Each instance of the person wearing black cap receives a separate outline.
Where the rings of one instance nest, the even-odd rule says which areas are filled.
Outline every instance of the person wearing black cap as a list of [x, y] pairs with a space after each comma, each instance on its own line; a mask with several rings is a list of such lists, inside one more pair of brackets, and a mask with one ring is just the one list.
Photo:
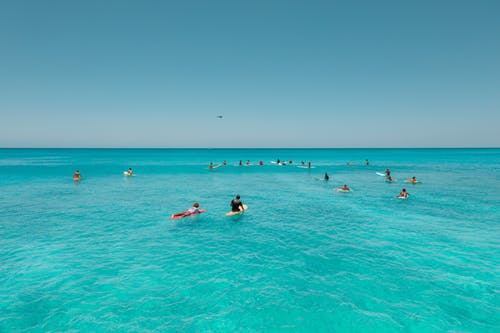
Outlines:
[[[232, 208], [232, 212], [239, 212], [244, 210], [245, 209], [240, 199], [240, 195], [239, 194], [231, 201], [230, 205]], [[241, 206], [241, 210], [240, 208]]]

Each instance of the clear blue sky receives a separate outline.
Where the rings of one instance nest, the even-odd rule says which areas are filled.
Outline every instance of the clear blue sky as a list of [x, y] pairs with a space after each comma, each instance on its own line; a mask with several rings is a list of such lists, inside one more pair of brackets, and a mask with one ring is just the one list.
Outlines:
[[474, 147], [500, 147], [500, 1], [423, 0], [417, 1], [269, 1], [18, 1], [0, 0], [0, 147]]

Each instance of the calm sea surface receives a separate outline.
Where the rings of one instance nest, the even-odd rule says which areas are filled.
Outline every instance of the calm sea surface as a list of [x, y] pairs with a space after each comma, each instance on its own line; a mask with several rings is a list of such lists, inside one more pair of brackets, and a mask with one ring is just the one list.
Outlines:
[[[372, 332], [500, 332], [500, 149], [243, 149], [0, 149], [0, 332]], [[238, 193], [250, 209], [238, 217], [226, 217], [230, 201]], [[188, 209], [195, 200], [207, 213], [170, 222], [169, 215]], [[388, 183], [375, 173], [390, 168], [396, 183]], [[238, 166], [238, 160], [263, 161], [265, 165]], [[353, 190], [350, 194], [338, 192], [333, 188], [347, 183]], [[406, 201], [395, 198], [404, 186], [411, 195]], [[277, 159], [294, 161], [294, 165], [278, 166], [269, 162]], [[209, 162], [219, 163], [225, 160], [229, 165], [208, 171]], [[84, 178], [76, 185], [71, 176], [78, 168]], [[403, 181], [413, 175], [423, 182], [414, 186]], [[132, 166], [137, 177], [125, 177], [122, 172]], [[296, 167], [302, 161], [312, 161], [313, 169]], [[331, 178], [328, 182], [320, 180], [327, 171]]]

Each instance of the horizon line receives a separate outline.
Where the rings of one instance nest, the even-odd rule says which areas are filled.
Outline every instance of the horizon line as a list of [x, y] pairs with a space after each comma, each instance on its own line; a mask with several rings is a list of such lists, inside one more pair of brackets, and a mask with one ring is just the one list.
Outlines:
[[208, 150], [225, 149], [225, 150], [232, 149], [239, 149], [243, 150], [254, 149], [265, 149], [269, 150], [278, 149], [344, 149], [500, 149], [500, 147], [488, 146], [459, 147], [424, 147], [426, 146], [418, 147], [115, 147], [109, 146], [111, 147], [0, 147], [0, 149], [159, 149], [157, 150], [166, 149], [187, 149], [200, 150], [204, 149]]

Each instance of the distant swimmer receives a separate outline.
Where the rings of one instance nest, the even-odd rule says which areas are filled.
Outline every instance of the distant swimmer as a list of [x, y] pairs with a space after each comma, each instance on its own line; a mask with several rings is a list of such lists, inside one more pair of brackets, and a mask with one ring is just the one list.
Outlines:
[[133, 171], [132, 168], [129, 168], [127, 171], [128, 175], [131, 176], [133, 175]]
[[345, 183], [343, 186], [339, 187], [336, 188], [337, 191], [346, 192], [350, 192], [351, 190]]
[[398, 194], [397, 198], [401, 198], [405, 199], [408, 198], [409, 195], [405, 188], [403, 188], [399, 195]]
[[209, 169], [209, 170], [218, 168], [222, 166], [222, 164], [214, 165], [211, 161], [208, 167]]
[[170, 215], [170, 219], [176, 219], [199, 214], [205, 212], [205, 210], [201, 209], [199, 209], [199, 203], [197, 202], [195, 202], [192, 207], [183, 212], [175, 214]]
[[390, 169], [388, 168], [386, 168], [385, 173], [386, 177], [389, 177], [391, 173]]
[[242, 166], [243, 164], [242, 160], [239, 161], [239, 166]]
[[230, 205], [233, 213], [234, 212], [240, 212], [244, 210], [245, 210], [244, 206], [240, 199], [240, 195], [238, 194], [230, 203]]
[[224, 159], [223, 164], [225, 167], [227, 164], [227, 163]]
[[250, 165], [250, 160], [247, 160], [246, 163], [247, 166]]
[[262, 165], [264, 164], [262, 160], [260, 160], [259, 163], [259, 165], [263, 166]]
[[80, 170], [76, 170], [74, 173], [73, 178], [74, 181], [78, 181], [81, 180], [81, 175], [79, 171]]
[[311, 168], [311, 162], [308, 162], [308, 163], [307, 167], [310, 168]]
[[330, 177], [329, 176], [326, 171], [324, 175], [324, 180], [327, 181], [328, 181]]
[[301, 161], [301, 165], [305, 165], [305, 162], [303, 161]]
[[281, 163], [279, 157], [276, 162], [278, 164], [280, 164]]
[[365, 161], [365, 165], [368, 166], [369, 166], [369, 161], [367, 158]]
[[287, 163], [289, 164], [293, 164], [293, 161], [291, 160]]
[[406, 182], [408, 182], [414, 184], [421, 182], [417, 180], [415, 176], [414, 176], [411, 178], [406, 180]]

